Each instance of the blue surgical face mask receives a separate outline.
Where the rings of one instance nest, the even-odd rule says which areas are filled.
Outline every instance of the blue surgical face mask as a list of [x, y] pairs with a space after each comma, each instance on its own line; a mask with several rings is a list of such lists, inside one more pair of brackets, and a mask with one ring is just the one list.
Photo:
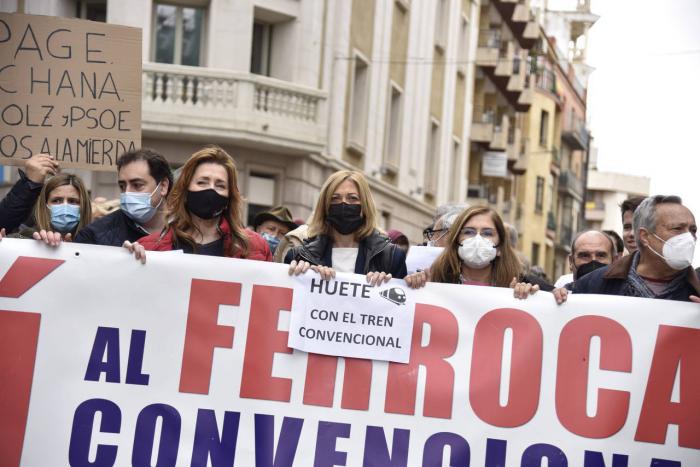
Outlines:
[[65, 203], [64, 204], [48, 206], [51, 213], [51, 226], [57, 231], [61, 233], [71, 232], [78, 224], [80, 220], [80, 206]]
[[280, 242], [279, 238], [270, 234], [266, 232], [262, 232], [261, 235], [266, 241], [268, 244], [272, 253], [274, 254], [276, 249]]
[[158, 189], [161, 183], [158, 183], [155, 189], [151, 193], [129, 192], [120, 193], [120, 206], [126, 215], [139, 224], [143, 224], [149, 222], [154, 216], [163, 200], [163, 197], [156, 207], [153, 207], [151, 200], [153, 195]]

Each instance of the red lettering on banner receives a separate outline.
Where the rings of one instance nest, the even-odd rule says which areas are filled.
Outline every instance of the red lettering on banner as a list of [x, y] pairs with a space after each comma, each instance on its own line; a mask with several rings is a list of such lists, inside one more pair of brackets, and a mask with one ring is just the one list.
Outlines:
[[229, 348], [233, 347], [234, 331], [233, 326], [224, 326], [217, 324], [220, 305], [227, 305], [238, 306], [240, 302], [241, 284], [237, 283], [198, 279], [193, 279], [191, 284], [190, 297], [179, 389], [180, 392], [203, 394], [208, 394], [212, 370], [214, 350], [216, 347]]
[[40, 314], [8, 311], [0, 311], [0, 370], [0, 446], [0, 457], [3, 465], [19, 465], [22, 451], [28, 413], [30, 395], [33, 377], [40, 323]]
[[600, 439], [612, 436], [624, 426], [628, 413], [630, 398], [630, 392], [599, 388], [596, 415], [590, 418], [586, 413], [590, 346], [592, 337], [600, 336], [600, 369], [609, 371], [632, 372], [632, 343], [628, 332], [623, 326], [611, 319], [598, 316], [583, 316], [572, 320], [564, 327], [560, 335], [557, 368], [556, 391], [556, 409], [558, 417], [563, 426], [571, 432], [584, 437]]
[[[332, 407], [338, 361], [338, 357], [315, 354], [308, 354], [306, 378], [305, 382], [303, 404]], [[369, 402], [372, 374], [372, 361], [368, 360], [352, 358], [344, 358], [343, 392], [342, 396], [341, 407], [346, 409], [365, 410], [369, 409]]]
[[19, 298], [25, 293], [62, 264], [65, 260], [59, 260], [20, 256], [15, 261], [4, 276], [0, 281], [0, 297]]
[[287, 346], [288, 332], [278, 330], [279, 315], [281, 310], [291, 311], [293, 290], [289, 288], [255, 285], [253, 289], [247, 338], [240, 392], [240, 397], [290, 402], [291, 380], [272, 376], [273, 357], [275, 353], [282, 353], [291, 354], [293, 350]]
[[[493, 310], [484, 315], [477, 324], [474, 336], [469, 393], [472, 409], [481, 420], [498, 427], [516, 427], [526, 424], [535, 414], [538, 408], [541, 381], [543, 338], [541, 327], [535, 318], [522, 310], [503, 308]], [[504, 340], [504, 334], [507, 328], [512, 329], [512, 350], [508, 402], [504, 407], [500, 405], [501, 374]]]
[[[416, 304], [410, 359], [408, 364], [389, 363], [386, 391], [385, 412], [414, 415], [415, 411], [419, 366], [424, 366], [426, 370], [426, 382], [423, 415], [440, 418], [451, 418], [454, 387], [454, 369], [445, 359], [453, 355], [457, 348], [458, 336], [458, 324], [454, 315], [445, 308], [424, 304]], [[430, 325], [430, 342], [425, 346], [421, 345], [424, 324]]]
[[[645, 394], [635, 437], [636, 441], [664, 444], [666, 440], [667, 426], [671, 424], [678, 425], [678, 446], [687, 448], [700, 449], [700, 329], [660, 325]], [[679, 365], [680, 367], [680, 395], [679, 402], [672, 402], [673, 389]]]

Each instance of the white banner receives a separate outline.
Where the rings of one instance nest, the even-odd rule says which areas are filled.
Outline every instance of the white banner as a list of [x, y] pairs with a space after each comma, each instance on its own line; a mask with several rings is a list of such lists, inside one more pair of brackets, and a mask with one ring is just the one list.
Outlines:
[[409, 361], [415, 304], [413, 297], [415, 292], [406, 286], [405, 281], [395, 279], [375, 287], [369, 285], [363, 275], [337, 273], [335, 280], [324, 281], [316, 274], [307, 274], [296, 278], [288, 344], [292, 348], [327, 355], [391, 361], [405, 363]]
[[549, 293], [540, 292], [524, 301], [514, 300], [509, 289], [436, 284], [417, 290], [411, 354], [407, 364], [307, 354], [287, 347], [294, 283], [285, 265], [190, 255], [150, 253], [144, 266], [118, 248], [65, 244], [54, 250], [32, 241], [4, 239], [0, 244], [0, 454], [3, 466], [127, 465], [228, 466], [474, 466], [695, 467], [700, 465], [700, 308], [696, 304], [603, 296], [574, 295], [559, 308]]

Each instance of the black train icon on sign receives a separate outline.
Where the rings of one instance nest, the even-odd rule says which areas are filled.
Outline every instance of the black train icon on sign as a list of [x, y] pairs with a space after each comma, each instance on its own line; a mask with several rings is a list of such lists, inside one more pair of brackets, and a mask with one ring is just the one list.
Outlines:
[[379, 293], [384, 298], [397, 305], [405, 305], [406, 299], [406, 295], [403, 289], [397, 287], [385, 290]]

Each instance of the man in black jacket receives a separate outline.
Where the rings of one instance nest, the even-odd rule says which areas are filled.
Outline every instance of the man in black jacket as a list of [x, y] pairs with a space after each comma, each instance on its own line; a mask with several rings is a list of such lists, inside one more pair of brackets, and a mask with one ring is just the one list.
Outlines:
[[29, 218], [40, 193], [47, 175], [55, 175], [60, 165], [50, 156], [45, 154], [36, 154], [25, 161], [24, 171], [19, 170], [20, 179], [15, 184], [5, 198], [0, 201], [0, 229], [4, 229], [8, 234], [14, 231]]
[[123, 154], [117, 161], [118, 182], [121, 193], [119, 209], [101, 218], [84, 228], [76, 236], [74, 242], [121, 247], [125, 240], [134, 242], [150, 233], [161, 231], [164, 226], [165, 218], [166, 198], [173, 183], [173, 174], [167, 161], [161, 154], [149, 149], [140, 149]]

